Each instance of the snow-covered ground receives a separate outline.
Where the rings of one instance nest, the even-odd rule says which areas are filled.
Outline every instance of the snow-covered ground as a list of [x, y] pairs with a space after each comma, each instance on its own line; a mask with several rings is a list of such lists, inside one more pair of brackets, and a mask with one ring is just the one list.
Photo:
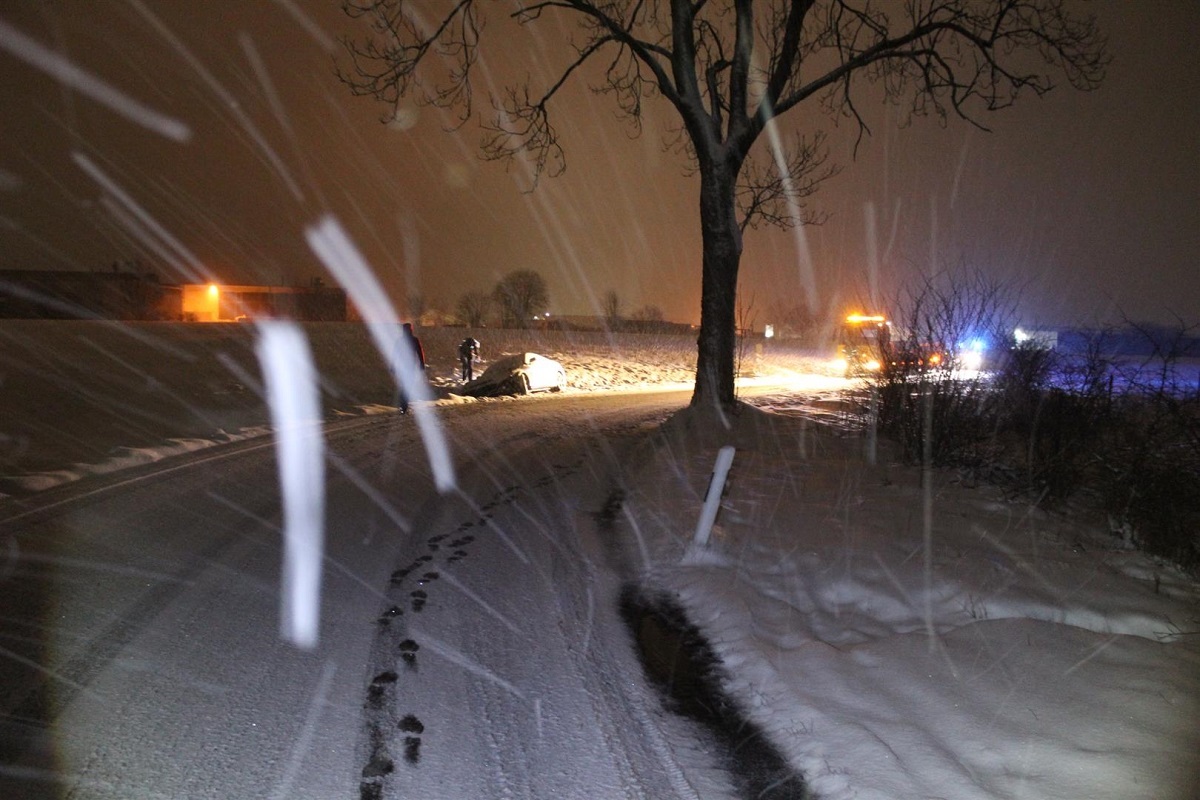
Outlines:
[[[168, 456], [264, 434], [270, 425], [254, 349], [256, 328], [246, 324], [113, 323], [100, 321], [0, 320], [0, 496], [41, 490], [86, 476], [153, 462]], [[477, 374], [502, 355], [532, 350], [562, 362], [568, 374], [568, 392], [690, 387], [696, 358], [695, 336], [429, 328], [419, 331], [429, 366], [426, 373], [440, 403], [475, 402], [454, 393], [461, 387], [456, 347], [469, 334], [483, 342]], [[363, 325], [336, 323], [311, 323], [304, 326], [321, 377], [325, 416], [329, 419], [394, 411], [395, 386]], [[746, 347], [742, 361], [747, 383], [783, 381], [838, 389], [845, 382], [820, 372], [827, 367], [823, 355], [778, 342], [768, 347]]]
[[[622, 512], [613, 520], [648, 592], [672, 592], [717, 652], [724, 688], [825, 800], [848, 798], [1090, 798], [1184, 800], [1200, 795], [1200, 583], [1169, 566], [1125, 549], [1086, 508], [1047, 514], [985, 485], [966, 485], [954, 474], [902, 466], [883, 442], [874, 453], [842, 424], [837, 380], [819, 373], [819, 356], [763, 354], [757, 371], [807, 388], [761, 397], [730, 419], [693, 411], [681, 413], [647, 441], [645, 455], [630, 466]], [[140, 411], [148, 434], [179, 426], [180, 443], [129, 442], [150, 457], [215, 438], [196, 437], [197, 418], [243, 422], [228, 437], [256, 433], [255, 402], [219, 404], [176, 387], [164, 395], [160, 375], [130, 360], [148, 341], [125, 332], [62, 343], [63, 361], [54, 363], [44, 348], [39, 380], [57, 379], [77, 409], [111, 396], [91, 386], [79, 353], [101, 354], [158, 405], [124, 407], [125, 419]], [[505, 347], [536, 350], [567, 364], [573, 390], [623, 388], [686, 381], [692, 350], [681, 343], [577, 337]], [[377, 362], [344, 342], [315, 344], [319, 363], [341, 362], [325, 373], [331, 416], [386, 408]], [[252, 397], [254, 380], [237, 338], [216, 347], [226, 358], [200, 358], [213, 341], [193, 345], [153, 334], [159, 351], [192, 365], [185, 383]], [[733, 466], [712, 537], [703, 547], [692, 541], [718, 451], [735, 446]], [[452, 346], [461, 330], [424, 335], [443, 403], [454, 403]], [[27, 462], [39, 439], [6, 422], [4, 434]], [[18, 380], [11, 380], [0, 402], [32, 415]], [[97, 425], [94, 452], [114, 447], [111, 428]], [[67, 480], [87, 470], [66, 466], [47, 474]], [[482, 337], [487, 357], [498, 355], [499, 343]], [[114, 341], [134, 343], [118, 353]]]
[[[807, 420], [746, 411], [724, 432], [719, 421], [671, 424], [629, 503], [648, 546], [645, 583], [674, 591], [723, 661], [728, 688], [752, 720], [768, 731], [821, 798], [1196, 798], [1200, 787], [1200, 586], [1171, 567], [1118, 547], [1095, 518], [1082, 511], [1052, 515], [1009, 500], [992, 487], [964, 485], [948, 473], [933, 472], [922, 486], [921, 471], [897, 465], [884, 447], [872, 466], [862, 438], [832, 436]], [[704, 549], [690, 545], [719, 444], [738, 447], [716, 532]]]

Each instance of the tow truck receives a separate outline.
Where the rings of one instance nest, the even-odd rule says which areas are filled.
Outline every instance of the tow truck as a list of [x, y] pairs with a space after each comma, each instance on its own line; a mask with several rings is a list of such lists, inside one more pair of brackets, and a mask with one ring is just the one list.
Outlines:
[[858, 376], [877, 372], [881, 370], [890, 352], [891, 332], [891, 324], [884, 315], [852, 313], [848, 315], [838, 327], [835, 335], [837, 346], [837, 364], [847, 375]]
[[915, 337], [896, 336], [891, 323], [884, 314], [850, 313], [845, 318], [836, 331], [837, 349], [837, 363], [848, 376], [863, 376], [881, 373], [890, 377], [899, 377], [944, 367], [945, 355], [935, 347], [921, 344]]

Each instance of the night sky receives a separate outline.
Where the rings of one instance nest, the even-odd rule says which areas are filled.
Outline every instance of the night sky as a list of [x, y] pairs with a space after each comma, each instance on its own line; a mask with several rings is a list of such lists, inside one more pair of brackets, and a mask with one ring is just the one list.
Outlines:
[[[699, 244], [696, 179], [686, 175], [683, 159], [663, 148], [667, 106], [653, 104], [642, 135], [634, 139], [607, 99], [573, 86], [556, 118], [567, 155], [567, 172], [529, 192], [525, 171], [479, 160], [477, 124], [446, 134], [448, 119], [435, 109], [412, 106], [399, 122], [380, 124], [385, 106], [351, 94], [336, 78], [337, 37], [359, 31], [334, 0], [147, 0], [135, 3], [94, 0], [5, 0], [0, 18], [0, 269], [102, 269], [137, 258], [171, 282], [186, 279], [114, 217], [116, 187], [164, 231], [221, 282], [302, 283], [326, 273], [304, 243], [304, 230], [327, 214], [335, 215], [354, 238], [403, 310], [407, 296], [420, 293], [431, 306], [452, 310], [462, 291], [489, 289], [507, 271], [533, 268], [548, 278], [554, 314], [597, 314], [602, 293], [616, 288], [626, 311], [657, 304], [671, 320], [698, 322]], [[853, 126], [835, 127], [813, 107], [784, 118], [785, 128], [826, 129], [842, 173], [810, 201], [829, 221], [798, 233], [763, 229], [747, 235], [741, 282], [743, 303], [762, 326], [776, 301], [803, 303], [810, 275], [821, 309], [844, 309], [870, 285], [872, 251], [884, 292], [912, 276], [967, 263], [1022, 288], [1021, 314], [1027, 325], [1091, 324], [1124, 315], [1149, 321], [1200, 321], [1200, 8], [1191, 0], [1106, 0], [1093, 5], [1109, 38], [1113, 61], [1102, 89], [1084, 94], [1065, 86], [984, 118], [990, 133], [953, 120], [944, 128], [926, 119], [903, 128], [885, 106], [865, 108], [873, 133], [852, 159]], [[175, 141], [62, 84], [15, 55], [23, 36], [63, 56], [94, 79], [189, 131], [187, 141]], [[497, 23], [485, 31], [485, 73], [498, 83], [526, 70], [525, 52], [546, 53]], [[541, 54], [528, 69], [548, 76], [554, 68]]]

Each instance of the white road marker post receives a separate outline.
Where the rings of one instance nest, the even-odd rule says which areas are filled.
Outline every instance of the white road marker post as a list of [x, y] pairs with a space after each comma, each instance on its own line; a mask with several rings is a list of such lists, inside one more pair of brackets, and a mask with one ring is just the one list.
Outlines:
[[732, 445], [723, 446], [717, 456], [709, 487], [694, 536], [693, 542], [694, 546], [701, 547], [707, 546], [713, 526], [715, 522], [727, 477], [733, 461], [735, 449]]

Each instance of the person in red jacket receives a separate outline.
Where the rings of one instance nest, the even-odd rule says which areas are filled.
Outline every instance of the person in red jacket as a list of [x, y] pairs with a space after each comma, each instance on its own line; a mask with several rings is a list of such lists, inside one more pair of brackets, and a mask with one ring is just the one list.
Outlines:
[[[397, 348], [407, 348], [415, 363], [419, 368], [422, 376], [427, 365], [422, 344], [414, 332], [412, 323], [403, 323], [401, 335], [397, 343]], [[404, 390], [403, 381], [399, 381], [398, 386], [397, 404], [401, 414], [406, 414], [409, 407], [409, 400], [407, 394]], [[399, 349], [392, 363], [393, 375], [402, 365]]]

